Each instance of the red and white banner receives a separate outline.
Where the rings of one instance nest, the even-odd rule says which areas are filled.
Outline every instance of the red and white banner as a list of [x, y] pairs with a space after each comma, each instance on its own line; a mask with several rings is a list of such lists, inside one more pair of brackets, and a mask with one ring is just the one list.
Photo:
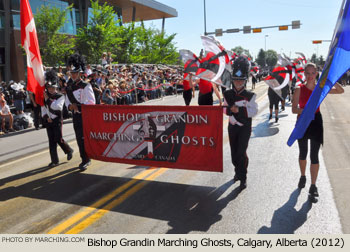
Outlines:
[[194, 170], [223, 172], [223, 153], [222, 149], [223, 133], [223, 127], [222, 108], [217, 106], [119, 106], [97, 105], [83, 105], [82, 110], [85, 150], [90, 158], [110, 162], [125, 163], [146, 166], [152, 166]]
[[44, 80], [44, 74], [42, 62], [39, 47], [36, 30], [35, 24], [31, 8], [28, 0], [21, 0], [20, 6], [21, 40], [22, 47], [25, 49], [27, 57], [27, 90], [33, 92], [36, 98], [36, 102], [42, 106], [44, 105], [43, 100], [43, 94], [45, 81]]

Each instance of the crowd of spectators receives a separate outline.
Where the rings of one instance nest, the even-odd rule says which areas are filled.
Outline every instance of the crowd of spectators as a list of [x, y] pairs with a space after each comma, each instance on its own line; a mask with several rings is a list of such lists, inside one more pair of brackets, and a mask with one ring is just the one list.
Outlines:
[[[95, 66], [87, 65], [85, 71], [81, 76], [85, 81], [90, 83], [94, 91], [97, 104], [120, 105], [129, 105], [137, 103], [141, 103], [149, 100], [159, 98], [167, 95], [171, 95], [182, 91], [182, 70], [181, 68], [156, 65], [121, 65], [103, 64]], [[62, 68], [59, 72], [61, 89], [63, 90], [69, 78], [69, 71], [64, 72]]]
[[[183, 68], [179, 66], [153, 65], [139, 64], [128, 65], [122, 64], [109, 64], [112, 60], [110, 54], [104, 54], [99, 65], [87, 65], [84, 73], [81, 74], [81, 78], [92, 85], [96, 100], [96, 104], [121, 105], [130, 105], [147, 101], [182, 92], [182, 84]], [[18, 83], [11, 81], [9, 83], [1, 82], [0, 87], [0, 110], [6, 112], [6, 116], [3, 112], [0, 114], [2, 129], [1, 127], [0, 134], [6, 133], [9, 131], [20, 130], [24, 127], [13, 127], [13, 123], [16, 122], [16, 118], [21, 118], [21, 114], [25, 111], [29, 113], [34, 117], [33, 108], [29, 93], [26, 89], [26, 84], [23, 80]], [[64, 94], [69, 78], [69, 68], [59, 66], [56, 70], [59, 78], [60, 91]], [[64, 118], [69, 118], [68, 110], [64, 108]], [[34, 126], [38, 129], [38, 125]]]

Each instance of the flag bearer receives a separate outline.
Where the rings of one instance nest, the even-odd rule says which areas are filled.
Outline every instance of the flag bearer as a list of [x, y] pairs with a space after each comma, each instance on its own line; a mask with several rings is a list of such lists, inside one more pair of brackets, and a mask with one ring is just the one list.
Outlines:
[[[320, 108], [317, 108], [314, 118], [311, 122], [306, 131], [301, 139], [298, 139], [299, 153], [299, 164], [301, 175], [298, 184], [298, 188], [301, 189], [305, 187], [306, 181], [306, 167], [307, 163], [306, 159], [308, 151], [308, 142], [310, 142], [310, 159], [311, 163], [310, 167], [311, 183], [309, 190], [309, 199], [315, 203], [318, 201], [318, 189], [316, 186], [316, 182], [319, 169], [319, 161], [318, 156], [320, 147], [323, 142], [323, 122]], [[299, 118], [311, 95], [316, 86], [316, 77], [318, 72], [316, 65], [312, 63], [307, 63], [305, 69], [306, 85], [303, 84], [296, 88], [293, 96], [292, 109], [292, 113], [297, 114]], [[329, 92], [329, 94], [340, 94], [344, 92], [344, 89], [337, 82]]]

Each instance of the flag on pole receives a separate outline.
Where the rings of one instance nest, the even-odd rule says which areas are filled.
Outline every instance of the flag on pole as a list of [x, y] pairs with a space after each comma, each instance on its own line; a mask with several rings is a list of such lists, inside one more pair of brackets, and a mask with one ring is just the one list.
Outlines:
[[349, 10], [350, 0], [343, 0], [334, 34], [327, 59], [321, 75], [316, 86], [300, 116], [292, 133], [288, 140], [287, 144], [290, 146], [298, 139], [302, 138], [311, 121], [314, 119], [315, 112], [331, 89], [343, 74], [350, 69], [350, 8]]
[[21, 34], [21, 42], [22, 46], [25, 50], [27, 57], [27, 90], [33, 92], [35, 95], [36, 101], [39, 105], [43, 106], [43, 94], [45, 86], [43, 66], [42, 63], [39, 47], [36, 30], [34, 19], [30, 5], [28, 0], [21, 0], [20, 5], [20, 12]]
[[192, 73], [195, 74], [198, 69], [200, 61], [198, 57], [192, 52], [190, 50], [180, 49], [179, 52], [181, 58], [184, 64], [184, 72], [188, 74], [188, 73]]

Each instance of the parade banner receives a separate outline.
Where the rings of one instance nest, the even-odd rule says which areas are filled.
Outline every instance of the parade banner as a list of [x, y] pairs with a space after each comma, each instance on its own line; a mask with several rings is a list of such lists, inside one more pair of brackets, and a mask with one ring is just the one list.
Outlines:
[[223, 171], [223, 154], [222, 150], [223, 128], [222, 108], [218, 106], [126, 106], [94, 105], [82, 105], [82, 111], [85, 149], [89, 157], [93, 159], [109, 162], [125, 163], [146, 166], [164, 167], [182, 169], [221, 172]]

